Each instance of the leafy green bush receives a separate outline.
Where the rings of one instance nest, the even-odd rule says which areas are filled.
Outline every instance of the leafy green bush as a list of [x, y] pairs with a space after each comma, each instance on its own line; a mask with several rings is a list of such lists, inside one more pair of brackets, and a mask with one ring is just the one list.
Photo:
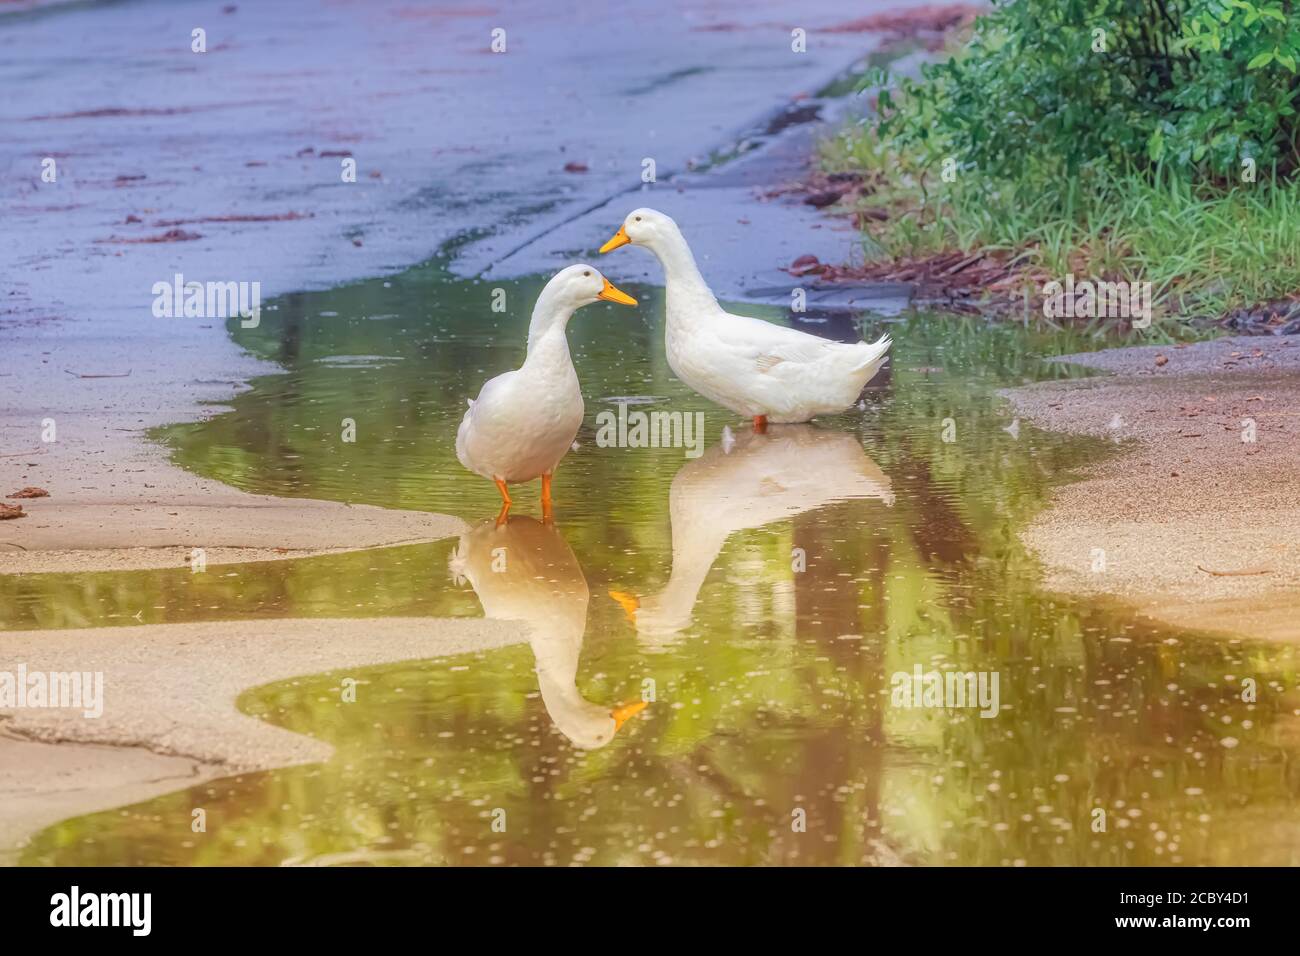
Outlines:
[[992, 178], [1015, 180], [1030, 172], [1072, 176], [1088, 166], [1118, 172], [1162, 170], [1200, 182], [1237, 182], [1249, 159], [1262, 171], [1290, 177], [1300, 166], [1300, 130], [1293, 102], [1300, 91], [1300, 2], [1268, 0], [1258, 5], [1247, 0], [998, 0], [993, 10], [978, 20], [968, 46], [951, 60], [926, 66], [919, 81], [904, 81], [895, 97], [882, 91], [880, 138], [928, 168], [952, 156], [962, 166]]

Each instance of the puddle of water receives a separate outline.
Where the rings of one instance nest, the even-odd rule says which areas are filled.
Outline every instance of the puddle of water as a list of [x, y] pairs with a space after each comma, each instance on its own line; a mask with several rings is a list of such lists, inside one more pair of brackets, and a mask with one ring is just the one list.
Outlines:
[[[495, 528], [496, 490], [458, 465], [452, 442], [465, 402], [483, 380], [521, 361], [527, 313], [540, 283], [454, 282], [432, 265], [391, 279], [279, 300], [257, 330], [231, 329], [241, 344], [287, 368], [235, 398], [226, 414], [164, 432], [180, 464], [249, 490], [453, 512], [474, 525], [459, 541], [228, 568], [0, 579], [4, 627], [90, 626], [259, 616], [486, 615], [522, 621], [529, 639], [493, 652], [299, 679], [251, 690], [239, 702], [244, 712], [335, 744], [335, 758], [319, 765], [235, 777], [47, 828], [23, 854], [24, 864], [545, 863], [1293, 864], [1300, 861], [1293, 809], [1300, 787], [1293, 651], [1154, 628], [1114, 608], [1044, 595], [1016, 534], [1068, 471], [1112, 447], [1021, 427], [1016, 436], [996, 387], [1074, 372], [1041, 359], [1096, 344], [1080, 335], [927, 315], [894, 325], [893, 370], [859, 408], [808, 427], [775, 428], [761, 437], [672, 378], [663, 355], [660, 288], [630, 288], [644, 308], [589, 307], [574, 318], [569, 335], [587, 403], [587, 423], [556, 477], [557, 523], [538, 522], [535, 485], [520, 490], [511, 522]], [[708, 448], [695, 460], [678, 449], [597, 448], [595, 415], [631, 395], [638, 409], [704, 413]], [[916, 669], [997, 673], [999, 713], [984, 719], [973, 708], [900, 707], [893, 676]], [[817, 334], [853, 337], [857, 320], [829, 314]], [[614, 733], [613, 710], [645, 695], [655, 699]], [[192, 808], [207, 810], [208, 833], [190, 833]], [[494, 288], [505, 289], [509, 313], [490, 311]], [[358, 680], [356, 702], [342, 702], [343, 678]], [[1258, 684], [1258, 704], [1241, 700], [1246, 677]], [[356, 444], [340, 441], [345, 418], [355, 421]]]

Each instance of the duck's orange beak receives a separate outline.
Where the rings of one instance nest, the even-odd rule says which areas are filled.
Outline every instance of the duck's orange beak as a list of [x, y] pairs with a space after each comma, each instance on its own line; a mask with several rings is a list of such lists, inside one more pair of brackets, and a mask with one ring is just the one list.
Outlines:
[[632, 297], [618, 289], [605, 278], [603, 290], [598, 294], [597, 298], [622, 304], [635, 306], [639, 303]]
[[636, 612], [639, 607], [639, 599], [633, 594], [610, 589], [608, 592], [609, 596], [617, 602], [623, 609], [630, 623], [636, 624]]
[[631, 242], [627, 234], [625, 225], [619, 227], [619, 229], [605, 244], [600, 247], [599, 252], [604, 254]]
[[616, 724], [615, 731], [616, 733], [624, 724], [629, 719], [644, 710], [648, 705], [646, 701], [638, 701], [616, 708], [611, 711], [611, 715], [614, 719]]

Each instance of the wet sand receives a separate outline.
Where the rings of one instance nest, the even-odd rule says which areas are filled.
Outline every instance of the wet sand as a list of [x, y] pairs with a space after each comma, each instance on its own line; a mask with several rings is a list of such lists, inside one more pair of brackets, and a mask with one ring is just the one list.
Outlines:
[[[61, 819], [140, 800], [207, 779], [328, 759], [332, 746], [239, 713], [234, 701], [248, 688], [297, 676], [355, 669], [408, 660], [430, 660], [478, 652], [526, 640], [524, 627], [492, 621], [411, 618], [232, 621], [112, 628], [22, 631], [4, 633], [6, 669], [21, 661], [29, 672], [103, 672], [103, 716], [89, 719], [81, 709], [0, 708], [0, 864], [26, 836]], [[365, 695], [365, 683], [357, 683], [358, 700]]]
[[[49, 492], [49, 497], [8, 502], [22, 505], [27, 516], [0, 522], [0, 574], [120, 570], [186, 566], [197, 548], [208, 565], [280, 559], [432, 541], [461, 531], [462, 520], [435, 513], [387, 509], [366, 505], [249, 494], [172, 466], [161, 448], [146, 441], [132, 426], [152, 413], [137, 402], [161, 402], [164, 382], [122, 395], [107, 409], [72, 409], [57, 414], [58, 440], [0, 461], [0, 495], [33, 485]], [[0, 425], [6, 448], [20, 444], [21, 424]]]
[[69, 817], [141, 801], [218, 776], [218, 769], [185, 758], [160, 755], [144, 749], [75, 744], [67, 742], [55, 744], [29, 741], [7, 736], [0, 724], [0, 763], [6, 770], [0, 785], [0, 865], [16, 865], [24, 842], [45, 827]]
[[[1149, 346], [1111, 350], [1059, 359], [1101, 370], [1099, 378], [1038, 384], [1004, 392], [1017, 414], [1044, 428], [1105, 438], [1118, 443], [1116, 453], [1085, 469], [1080, 480], [1061, 486], [1049, 507], [1021, 534], [1043, 563], [1048, 589], [1074, 594], [1113, 596], [1153, 619], [1183, 628], [1282, 641], [1300, 640], [1300, 336], [1227, 338], [1183, 347]], [[1104, 552], [1104, 570], [1095, 570], [1097, 548]]]

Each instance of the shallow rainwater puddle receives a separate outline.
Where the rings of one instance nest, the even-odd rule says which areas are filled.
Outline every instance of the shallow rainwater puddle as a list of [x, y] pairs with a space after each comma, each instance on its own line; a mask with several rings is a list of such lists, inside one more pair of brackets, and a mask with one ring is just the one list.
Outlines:
[[[281, 299], [256, 330], [231, 329], [239, 343], [288, 369], [259, 381], [213, 420], [166, 430], [180, 464], [248, 490], [449, 512], [472, 524], [462, 540], [248, 566], [4, 580], [4, 627], [50, 627], [296, 616], [510, 616], [530, 622], [517, 645], [459, 657], [304, 678], [250, 690], [239, 702], [244, 712], [336, 745], [329, 763], [230, 778], [46, 829], [23, 854], [24, 864], [541, 863], [1293, 864], [1300, 861], [1293, 810], [1300, 787], [1296, 701], [1278, 690], [1296, 683], [1292, 650], [1156, 629], [1121, 610], [1044, 595], [1016, 535], [1069, 470], [1114, 448], [1012, 424], [996, 388], [1073, 372], [1040, 359], [1100, 344], [1072, 334], [924, 315], [893, 323], [893, 368], [857, 409], [807, 427], [775, 427], [763, 437], [673, 379], [663, 356], [661, 289], [631, 288], [643, 308], [589, 307], [576, 315], [569, 333], [588, 408], [578, 447], [556, 472], [557, 523], [538, 522], [537, 485], [520, 488], [510, 524], [495, 528], [496, 490], [455, 462], [452, 439], [468, 398], [485, 378], [518, 364], [537, 283], [460, 283], [427, 266], [391, 279]], [[621, 397], [636, 396], [632, 409], [704, 413], [706, 448], [698, 459], [678, 448], [597, 448], [595, 419]], [[985, 719], [973, 708], [898, 707], [892, 677], [917, 669], [998, 674], [998, 715]], [[609, 711], [646, 695], [655, 699], [613, 735]], [[854, 337], [856, 320], [831, 315], [817, 334]], [[508, 313], [489, 311], [494, 287], [506, 289]], [[191, 811], [206, 809], [208, 832], [191, 833]], [[1256, 680], [1259, 703], [1242, 702], [1244, 678]], [[355, 422], [356, 443], [341, 441], [345, 418]]]

